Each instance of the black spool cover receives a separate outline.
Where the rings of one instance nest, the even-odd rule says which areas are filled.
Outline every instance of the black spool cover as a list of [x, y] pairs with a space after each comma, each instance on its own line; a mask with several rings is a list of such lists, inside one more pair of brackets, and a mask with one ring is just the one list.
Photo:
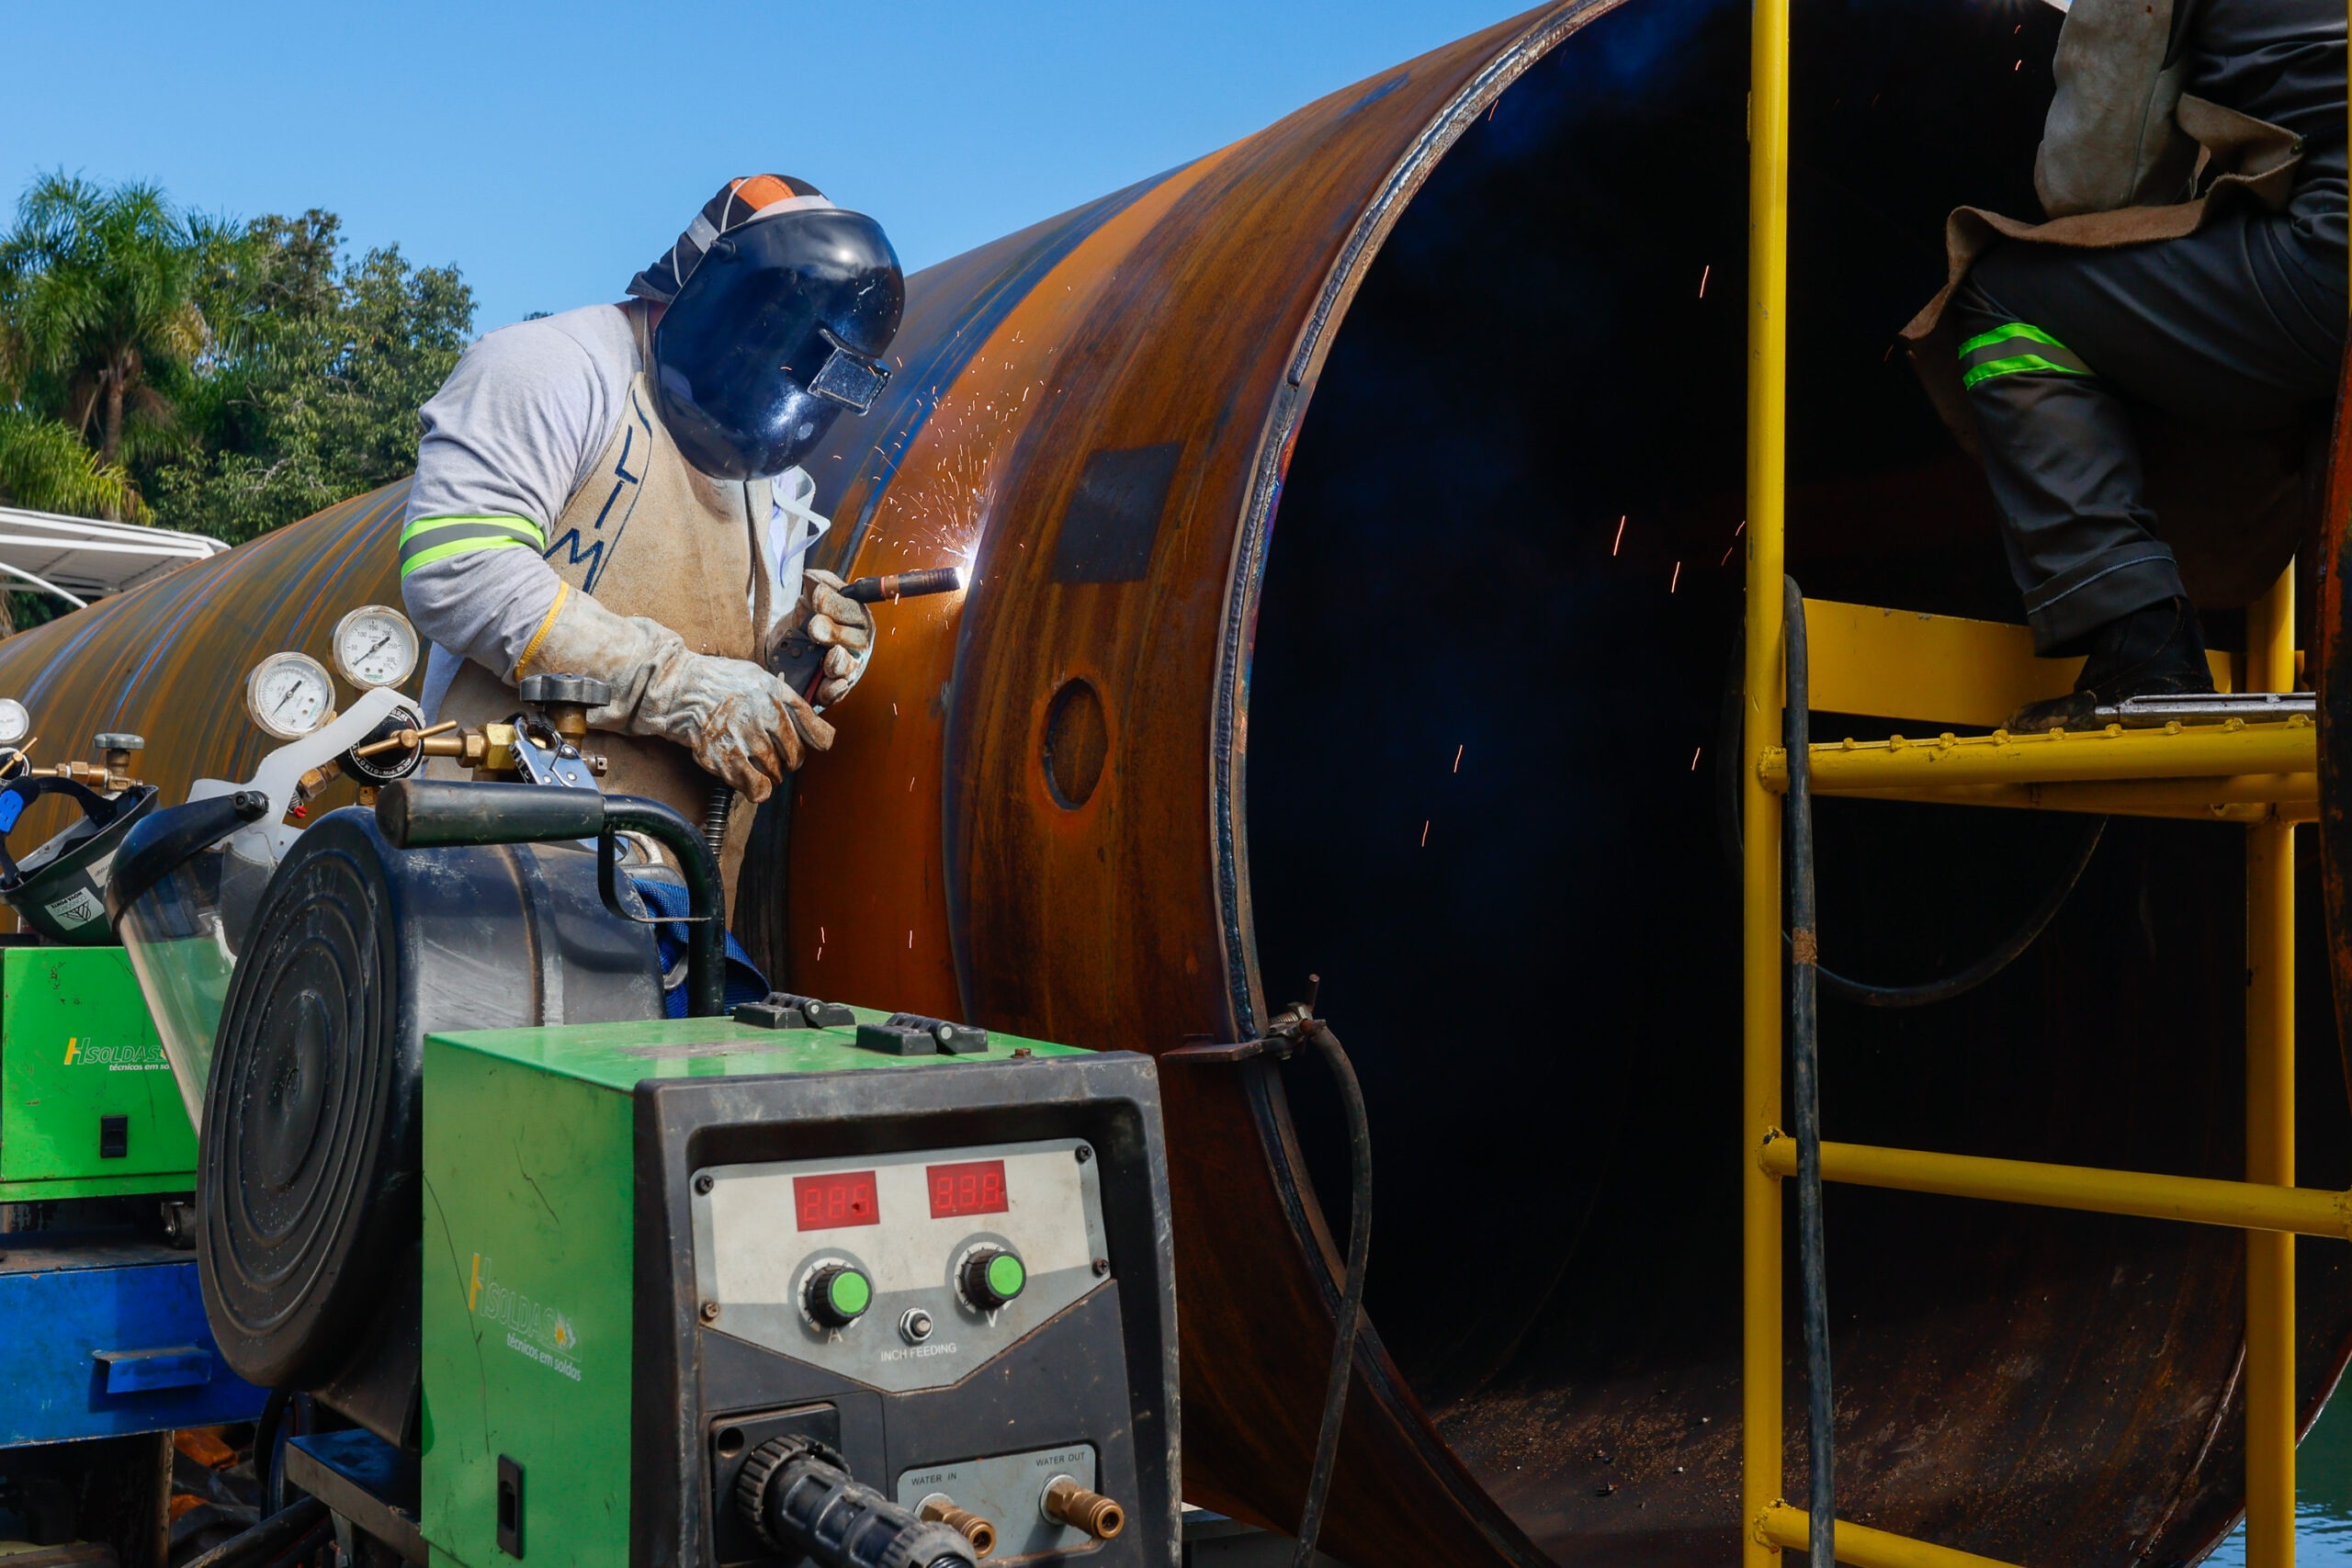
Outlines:
[[659, 963], [648, 934], [605, 913], [598, 901], [594, 855], [568, 844], [394, 851], [367, 812], [349, 807], [325, 816], [299, 838], [265, 892], [236, 969], [216, 1041], [199, 1152], [198, 1254], [208, 1320], [228, 1365], [253, 1383], [308, 1391], [390, 1441], [413, 1445], [417, 1380], [421, 1074], [424, 1035], [436, 1031], [661, 1017]]
[[199, 1256], [209, 1314], [236, 1371], [261, 1386], [309, 1386], [327, 1375], [382, 1298], [401, 1235], [415, 1233], [414, 1165], [421, 1035], [402, 1010], [393, 931], [399, 915], [381, 854], [332, 816], [302, 837], [266, 890], [225, 1005], [208, 1093], [201, 1148]]

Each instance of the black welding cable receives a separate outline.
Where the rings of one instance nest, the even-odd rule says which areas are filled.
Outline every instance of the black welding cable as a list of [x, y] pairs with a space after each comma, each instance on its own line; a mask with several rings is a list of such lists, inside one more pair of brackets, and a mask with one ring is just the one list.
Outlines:
[[305, 1496], [190, 1562], [186, 1568], [269, 1568], [279, 1562], [289, 1561], [321, 1543], [333, 1529], [325, 1505], [313, 1497]]
[[1834, 1568], [1834, 1424], [1820, 1164], [1817, 1011], [1817, 937], [1809, 766], [1808, 666], [1804, 599], [1793, 578], [1784, 578], [1786, 684], [1783, 739], [1789, 761], [1785, 811], [1791, 957], [1789, 968], [1790, 1061], [1796, 1139], [1802, 1316], [1808, 1399], [1808, 1556], [1811, 1568]]
[[2038, 906], [2007, 938], [1973, 964], [1939, 978], [1910, 986], [1886, 987], [1860, 982], [1824, 968], [1818, 970], [1823, 987], [1840, 998], [1861, 1006], [1892, 1009], [1914, 1008], [1948, 1000], [1972, 990], [2001, 973], [2038, 940], [2076, 888], [2099, 846], [2109, 819], [2103, 816], [2091, 820], [2066, 871], [2052, 885]]
[[268, 1391], [255, 1424], [252, 1462], [265, 1515], [277, 1512], [274, 1497], [273, 1473], [277, 1459], [277, 1441], [291, 1392], [284, 1388], [274, 1388]]
[[1306, 1568], [1313, 1562], [1336, 1454], [1361, 1322], [1372, 1217], [1372, 1155], [1367, 1115], [1360, 1083], [1341, 1043], [1327, 1026], [1317, 1021], [1309, 1033], [1339, 1087], [1345, 1113], [1352, 1187], [1348, 1248], [1340, 1306], [1317, 1440], [1292, 1562], [1293, 1568]]
[[[2052, 883], [2039, 904], [2009, 934], [1973, 963], [1942, 976], [1912, 985], [1883, 986], [1857, 980], [1815, 964], [1821, 987], [1829, 994], [1853, 1005], [1895, 1010], [1921, 1007], [1947, 1001], [1972, 991], [1997, 976], [2032, 946], [2075, 892], [2102, 840], [2108, 818], [2092, 818], [2065, 872]], [[1736, 874], [1742, 829], [1739, 818], [1737, 773], [1744, 711], [1736, 648], [1733, 675], [1726, 684], [1724, 719], [1719, 730], [1719, 822], [1728, 860]]]

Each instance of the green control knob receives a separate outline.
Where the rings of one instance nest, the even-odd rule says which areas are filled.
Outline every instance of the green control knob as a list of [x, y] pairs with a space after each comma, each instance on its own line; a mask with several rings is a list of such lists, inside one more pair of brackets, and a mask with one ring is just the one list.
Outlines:
[[991, 1312], [1002, 1307], [1020, 1295], [1026, 1284], [1026, 1269], [1018, 1256], [1008, 1250], [988, 1249], [977, 1253], [966, 1260], [959, 1272], [958, 1285], [965, 1301], [978, 1312]]
[[828, 1264], [813, 1271], [804, 1290], [804, 1304], [809, 1316], [825, 1328], [846, 1327], [866, 1311], [873, 1300], [872, 1283], [860, 1270], [845, 1264]]

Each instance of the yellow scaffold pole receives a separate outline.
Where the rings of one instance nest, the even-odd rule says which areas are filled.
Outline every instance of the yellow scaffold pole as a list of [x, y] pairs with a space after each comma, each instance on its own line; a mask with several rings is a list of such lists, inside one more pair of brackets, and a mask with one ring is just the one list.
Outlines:
[[[2290, 1188], [2295, 1182], [2294, 830], [2290, 822], [2263, 822], [2247, 829], [2246, 1180]], [[2249, 1568], [2291, 1568], [2295, 1559], [2296, 1438], [2299, 1416], [2296, 1374], [2295, 1235], [2272, 1232], [2248, 1232], [2245, 1385], [2246, 1389], [2246, 1561]], [[2294, 671], [2294, 567], [2291, 562], [2272, 590], [2248, 613], [2248, 686], [2253, 691], [2291, 690]]]
[[[1757, 765], [1763, 750], [1779, 743], [1782, 685], [1788, 225], [1790, 0], [1753, 0], [1751, 93], [1749, 97], [1750, 211], [1747, 411], [1747, 539], [1744, 755], [1742, 760], [1744, 1134], [1750, 1148], [1760, 1146], [1781, 1122], [1781, 800], [1764, 787]], [[1774, 1568], [1781, 1551], [1762, 1531], [1766, 1511], [1783, 1496], [1783, 1219], [1780, 1182], [1752, 1159], [1743, 1161], [1743, 1568]]]

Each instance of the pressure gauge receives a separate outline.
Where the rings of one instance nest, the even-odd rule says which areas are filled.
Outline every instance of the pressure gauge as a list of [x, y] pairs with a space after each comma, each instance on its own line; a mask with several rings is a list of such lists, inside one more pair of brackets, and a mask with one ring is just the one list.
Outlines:
[[418, 662], [419, 642], [413, 626], [400, 611], [385, 605], [365, 605], [350, 612], [338, 622], [331, 642], [336, 669], [348, 682], [363, 690], [401, 684], [414, 670]]
[[15, 747], [25, 739], [30, 730], [30, 717], [27, 709], [14, 698], [0, 698], [0, 745]]
[[314, 731], [327, 721], [334, 712], [334, 685], [327, 670], [313, 659], [297, 652], [281, 652], [264, 660], [249, 674], [245, 700], [250, 718], [266, 733], [279, 739], [294, 740]]

